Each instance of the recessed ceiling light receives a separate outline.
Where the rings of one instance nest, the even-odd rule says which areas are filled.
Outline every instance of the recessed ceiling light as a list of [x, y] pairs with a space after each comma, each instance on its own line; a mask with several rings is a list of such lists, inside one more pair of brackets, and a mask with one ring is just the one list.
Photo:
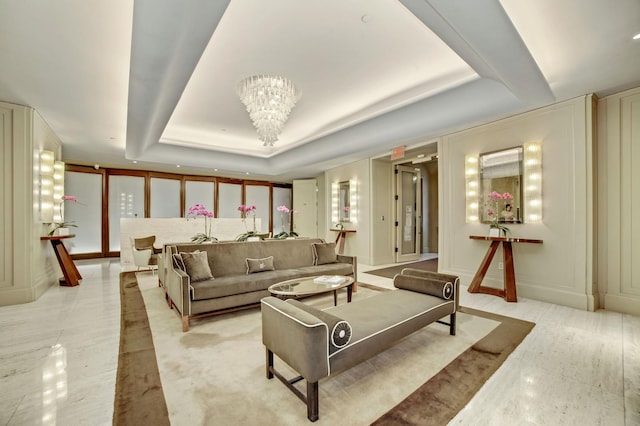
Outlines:
[[251, 173], [247, 172], [246, 171], [246, 175], [249, 175]]
[[640, 33], [639, 33], [633, 36], [634, 41], [635, 40], [636, 40], [640, 39]]
[[217, 168], [213, 170], [216, 172], [219, 170]]
[[180, 168], [180, 165], [176, 165], [177, 168]]
[[371, 19], [369, 15], [365, 14], [361, 16], [361, 20], [363, 23], [367, 23], [370, 22]]
[[135, 160], [134, 159], [133, 164], [137, 164], [137, 161]]

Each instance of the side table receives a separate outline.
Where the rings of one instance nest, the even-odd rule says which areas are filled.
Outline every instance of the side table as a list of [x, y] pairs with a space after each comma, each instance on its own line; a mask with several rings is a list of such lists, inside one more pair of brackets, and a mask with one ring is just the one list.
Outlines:
[[[535, 239], [513, 238], [492, 237], [484, 236], [470, 236], [469, 239], [492, 241], [468, 289], [469, 293], [480, 293], [489, 294], [502, 297], [508, 302], [517, 302], [517, 297], [515, 275], [514, 262], [512, 248], [512, 243], [529, 243], [540, 244], [544, 241]], [[504, 290], [488, 287], [481, 286], [481, 283], [500, 244], [502, 244], [503, 249], [504, 275]]]
[[75, 237], [75, 233], [70, 235], [56, 236], [43, 236], [39, 238], [42, 240], [49, 240], [51, 243], [64, 277], [59, 280], [61, 286], [77, 286], [82, 278], [65, 246], [64, 245], [62, 240]]
[[353, 233], [357, 232], [354, 230], [342, 229], [338, 229], [332, 228], [331, 231], [338, 232], [335, 242], [337, 246], [339, 242], [339, 247], [338, 254], [344, 254], [344, 247], [347, 234], [348, 233]]

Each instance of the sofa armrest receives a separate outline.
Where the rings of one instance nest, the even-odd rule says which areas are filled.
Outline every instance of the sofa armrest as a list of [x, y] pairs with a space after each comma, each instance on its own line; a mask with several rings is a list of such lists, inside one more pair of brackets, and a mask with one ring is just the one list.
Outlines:
[[301, 309], [293, 304], [284, 301], [274, 297], [266, 297], [261, 300], [262, 326], [262, 340], [267, 349], [275, 354], [309, 382], [316, 382], [320, 379], [329, 375], [329, 350], [328, 329], [327, 324], [311, 313]]
[[394, 277], [394, 287], [427, 294], [446, 300], [452, 300], [455, 302], [456, 312], [459, 305], [459, 277], [456, 276], [427, 271], [405, 268], [402, 272]]
[[176, 307], [182, 316], [187, 316], [191, 315], [190, 294], [190, 277], [183, 271], [174, 267], [172, 263], [168, 263], [168, 269], [165, 278], [165, 290], [174, 306]]
[[337, 254], [337, 258], [338, 262], [344, 263], [348, 263], [352, 264], [353, 270], [353, 274], [354, 282], [357, 283], [357, 256], [353, 256]]

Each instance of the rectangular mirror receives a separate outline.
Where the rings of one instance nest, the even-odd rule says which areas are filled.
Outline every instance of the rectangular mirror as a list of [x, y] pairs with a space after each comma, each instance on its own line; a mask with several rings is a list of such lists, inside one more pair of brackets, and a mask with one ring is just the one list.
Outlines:
[[[524, 208], [522, 188], [523, 176], [523, 147], [515, 147], [510, 149], [480, 154], [479, 159], [479, 172], [481, 209], [480, 218], [482, 223], [489, 223], [497, 221], [503, 223], [523, 223], [524, 213]], [[502, 198], [505, 193], [506, 197]]]
[[344, 181], [339, 183], [339, 190], [338, 194], [339, 204], [338, 206], [339, 210], [339, 222], [351, 222], [350, 217], [350, 198], [351, 200], [350, 191], [350, 181]]

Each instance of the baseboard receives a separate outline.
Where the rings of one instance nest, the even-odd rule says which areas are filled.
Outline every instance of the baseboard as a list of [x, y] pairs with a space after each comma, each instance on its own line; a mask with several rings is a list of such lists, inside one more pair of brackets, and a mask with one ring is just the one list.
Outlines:
[[619, 312], [633, 315], [640, 316], [640, 296], [628, 295], [616, 295], [606, 294], [604, 298], [604, 309]]
[[[582, 310], [594, 310], [594, 295], [581, 294], [559, 289], [537, 286], [529, 284], [525, 282], [517, 282], [517, 296], [564, 306]], [[503, 284], [502, 280], [493, 279], [490, 277], [485, 277], [482, 284], [485, 287], [491, 287], [499, 289], [503, 289]], [[460, 276], [464, 286], [467, 287], [473, 278], [474, 274], [463, 274], [454, 272], [440, 271], [441, 272]]]

